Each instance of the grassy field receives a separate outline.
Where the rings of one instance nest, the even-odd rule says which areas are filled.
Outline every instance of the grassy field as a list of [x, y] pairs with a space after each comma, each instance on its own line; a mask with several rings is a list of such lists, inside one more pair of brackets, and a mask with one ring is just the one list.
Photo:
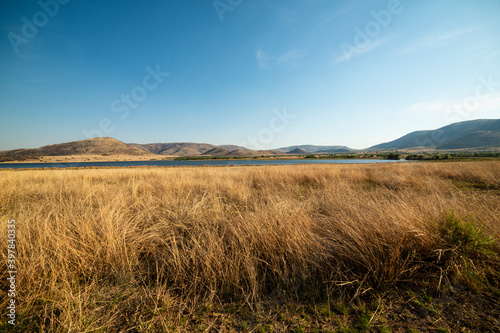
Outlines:
[[[365, 165], [326, 165], [239, 167], [155, 168], [12, 171], [0, 171], [1, 291], [7, 292], [7, 220], [16, 219], [17, 285], [16, 329], [20, 332], [163, 332], [205, 331], [300, 332], [461, 332], [500, 332], [500, 245], [496, 240], [500, 238], [500, 162], [450, 162]], [[2, 314], [2, 329], [13, 329]], [[1, 297], [0, 306], [4, 314], [8, 299]]]

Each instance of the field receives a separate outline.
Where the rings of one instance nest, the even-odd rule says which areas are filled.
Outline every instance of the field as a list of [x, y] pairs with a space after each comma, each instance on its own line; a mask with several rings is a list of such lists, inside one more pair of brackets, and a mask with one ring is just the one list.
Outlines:
[[[235, 167], [93, 169], [66, 170], [0, 171], [1, 291], [7, 292], [7, 220], [16, 219], [17, 306], [15, 331], [24, 332], [177, 332], [191, 331], [254, 332], [419, 332], [500, 332], [500, 236], [500, 161], [413, 163], [368, 165], [326, 165]], [[11, 328], [3, 314], [0, 328]], [[0, 305], [4, 314], [8, 298], [1, 298]]]

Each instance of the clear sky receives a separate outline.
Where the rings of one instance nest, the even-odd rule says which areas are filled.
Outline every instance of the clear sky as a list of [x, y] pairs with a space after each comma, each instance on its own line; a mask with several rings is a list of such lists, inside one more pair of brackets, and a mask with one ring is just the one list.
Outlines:
[[394, 139], [414, 130], [433, 129], [455, 122], [483, 118], [500, 118], [500, 0], [392, 0], [386, 1], [300, 0], [111, 0], [107, 1], [89, 0], [5, 0], [0, 2], [0, 150], [37, 147], [48, 144], [79, 140], [94, 136], [110, 136], [128, 143], [189, 142], [220, 144], [243, 144], [250, 148], [274, 148], [298, 144], [345, 145], [354, 148], [363, 148]]

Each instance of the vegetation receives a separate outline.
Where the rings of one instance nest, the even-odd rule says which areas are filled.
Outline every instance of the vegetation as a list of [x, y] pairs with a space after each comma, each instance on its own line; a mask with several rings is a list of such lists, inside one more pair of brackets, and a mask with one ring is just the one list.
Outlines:
[[266, 158], [271, 158], [271, 156], [219, 156], [208, 156], [204, 155], [206, 156], [186, 156], [176, 157], [172, 159], [176, 161], [191, 160], [243, 160], [247, 159]]
[[390, 153], [387, 155], [387, 159], [392, 160], [400, 160], [400, 154], [396, 153]]
[[[182, 332], [186, 331], [319, 332], [391, 332], [424, 331], [481, 332], [499, 330], [500, 260], [500, 162], [407, 163], [401, 164], [213, 167], [0, 171], [0, 230], [7, 236], [7, 219], [16, 219], [18, 262], [17, 332]], [[7, 265], [6, 237], [2, 237], [0, 289], [7, 290]], [[7, 298], [1, 298], [0, 307], [6, 308]]]
[[500, 158], [500, 153], [490, 152], [457, 152], [453, 153], [431, 153], [411, 154], [407, 155], [405, 159], [408, 160], [445, 160], [452, 159], [456, 160], [473, 159], [498, 158]]

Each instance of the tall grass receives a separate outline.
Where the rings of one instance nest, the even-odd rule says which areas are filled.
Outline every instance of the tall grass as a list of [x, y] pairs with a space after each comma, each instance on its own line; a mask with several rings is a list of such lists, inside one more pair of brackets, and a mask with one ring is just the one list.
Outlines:
[[[29, 330], [44, 331], [108, 331], [146, 327], [152, 323], [164, 328], [179, 320], [181, 313], [190, 313], [197, 305], [237, 301], [252, 304], [264, 299], [284, 297], [288, 299], [307, 300], [329, 297], [354, 298], [370, 290], [381, 290], [404, 285], [434, 284], [438, 288], [462, 284], [478, 288], [485, 286], [498, 287], [500, 246], [494, 240], [500, 238], [500, 162], [471, 162], [464, 163], [234, 167], [0, 171], [0, 201], [1, 235], [7, 235], [7, 219], [15, 219], [17, 225], [19, 325]], [[6, 251], [1, 251], [1, 290], [6, 291]], [[6, 248], [6, 237], [2, 237], [2, 250]], [[6, 309], [6, 300], [1, 300], [0, 307]]]

